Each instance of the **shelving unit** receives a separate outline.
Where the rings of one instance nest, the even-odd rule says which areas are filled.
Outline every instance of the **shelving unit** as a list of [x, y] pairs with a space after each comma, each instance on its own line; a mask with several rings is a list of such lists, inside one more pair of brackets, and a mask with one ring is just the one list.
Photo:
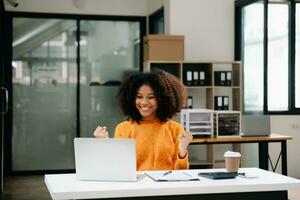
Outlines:
[[[193, 108], [204, 108], [209, 109], [216, 110], [215, 105], [215, 96], [229, 96], [229, 110], [236, 111], [241, 111], [242, 106], [241, 95], [242, 97], [241, 84], [241, 62], [237, 61], [229, 62], [198, 62], [176, 61], [144, 61], [144, 71], [149, 71], [155, 68], [159, 68], [171, 73], [180, 79], [184, 84], [186, 88], [188, 95], [193, 97]], [[232, 80], [230, 86], [215, 86], [215, 71], [223, 71], [232, 71]], [[205, 72], [205, 77], [206, 77], [204, 85], [198, 85], [193, 83], [189, 84], [187, 82], [187, 71], [198, 72], [202, 70]]]
[[176, 61], [156, 61], [154, 62], [145, 62], [144, 65], [144, 71], [150, 71], [156, 68], [164, 70], [172, 74], [181, 79], [182, 68], [181, 67], [181, 63]]
[[[192, 108], [195, 109], [209, 109], [217, 111], [215, 99], [216, 96], [221, 97], [228, 100], [228, 105], [221, 108], [229, 109], [225, 113], [235, 113], [239, 114], [242, 110], [242, 78], [241, 74], [242, 70], [242, 63], [238, 61], [227, 62], [229, 61], [222, 62], [218, 61], [205, 62], [199, 61], [154, 61], [144, 61], [144, 71], [150, 71], [156, 68], [162, 69], [173, 74], [181, 80], [187, 91], [187, 95], [191, 98], [193, 103]], [[208, 168], [219, 167], [222, 163], [221, 156], [216, 156], [216, 149], [214, 145], [206, 145], [206, 152], [204, 160], [190, 160], [190, 168]], [[216, 73], [230, 72], [229, 73], [231, 81], [221, 86], [215, 82], [216, 77]], [[240, 145], [233, 144], [231, 150], [240, 150]], [[218, 130], [214, 130], [214, 137], [218, 137]], [[201, 76], [205, 76], [205, 80], [200, 80]]]

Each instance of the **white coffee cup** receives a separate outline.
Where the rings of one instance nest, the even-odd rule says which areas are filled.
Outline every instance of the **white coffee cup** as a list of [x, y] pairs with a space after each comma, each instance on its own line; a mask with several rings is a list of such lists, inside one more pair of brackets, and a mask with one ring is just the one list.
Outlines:
[[225, 164], [227, 172], [238, 172], [239, 167], [240, 163], [241, 155], [239, 152], [227, 151], [224, 153], [225, 163]]

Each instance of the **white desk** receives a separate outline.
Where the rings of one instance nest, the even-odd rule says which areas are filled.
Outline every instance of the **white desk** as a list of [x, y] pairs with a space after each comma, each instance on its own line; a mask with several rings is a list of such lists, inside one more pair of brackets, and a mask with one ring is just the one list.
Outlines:
[[[136, 197], [135, 199], [152, 199], [155, 195], [155, 199], [179, 199], [181, 198], [186, 200], [195, 199], [195, 196], [201, 196], [201, 200], [206, 199], [211, 199], [212, 195], [216, 199], [240, 199], [252, 199], [259, 200], [257, 199], [287, 200], [287, 189], [293, 189], [300, 188], [300, 180], [260, 169], [256, 168], [241, 168], [238, 172], [249, 172], [252, 174], [257, 174], [258, 178], [251, 178], [247, 179], [240, 177], [236, 177], [235, 179], [217, 180], [213, 180], [200, 177], [201, 181], [179, 182], [155, 182], [147, 176], [138, 182], [113, 182], [91, 181], [78, 181], [75, 174], [63, 174], [45, 175], [45, 182], [50, 193], [53, 199], [102, 199], [109, 198], [120, 199]], [[201, 172], [221, 171], [225, 169], [206, 169], [204, 170], [189, 170], [189, 173], [194, 174]]]

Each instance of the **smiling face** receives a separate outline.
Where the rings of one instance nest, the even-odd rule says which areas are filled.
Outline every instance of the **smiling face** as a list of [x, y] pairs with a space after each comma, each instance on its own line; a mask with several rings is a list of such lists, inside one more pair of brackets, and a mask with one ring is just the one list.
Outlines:
[[137, 109], [141, 115], [142, 116], [142, 120], [150, 120], [157, 119], [156, 111], [158, 107], [157, 100], [155, 95], [154, 92], [150, 86], [146, 85], [142, 85], [137, 91], [136, 97], [135, 100], [135, 104]]

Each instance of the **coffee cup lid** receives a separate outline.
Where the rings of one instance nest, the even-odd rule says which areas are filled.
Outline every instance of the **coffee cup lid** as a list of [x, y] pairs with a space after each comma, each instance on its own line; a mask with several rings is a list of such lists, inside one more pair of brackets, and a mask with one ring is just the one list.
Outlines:
[[231, 151], [227, 151], [224, 153], [224, 157], [241, 157], [241, 154], [238, 152]]

